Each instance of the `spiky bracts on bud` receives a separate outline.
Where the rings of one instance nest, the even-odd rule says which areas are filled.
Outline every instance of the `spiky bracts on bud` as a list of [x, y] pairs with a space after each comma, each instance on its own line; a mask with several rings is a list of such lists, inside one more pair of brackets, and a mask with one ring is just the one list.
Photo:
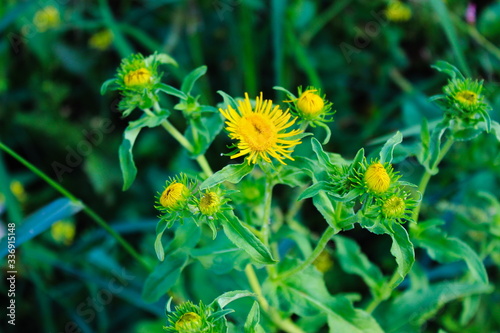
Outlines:
[[464, 79], [455, 78], [449, 81], [447, 85], [442, 89], [446, 96], [445, 103], [447, 107], [446, 110], [447, 115], [452, 118], [458, 118], [467, 122], [471, 121], [478, 118], [477, 116], [489, 110], [488, 105], [484, 103], [484, 96], [482, 95], [483, 81], [473, 80], [468, 78]]
[[356, 186], [361, 193], [363, 192], [371, 195], [378, 196], [386, 194], [390, 189], [392, 185], [396, 183], [400, 176], [394, 172], [392, 165], [388, 163], [380, 163], [377, 159], [369, 162], [365, 159], [358, 167], [356, 171], [355, 180]]
[[213, 316], [213, 311], [210, 307], [205, 305], [200, 301], [199, 305], [196, 305], [189, 301], [175, 307], [174, 311], [169, 313], [167, 316], [168, 325], [164, 327], [164, 330], [171, 333], [219, 333], [221, 329], [225, 327], [224, 321], [222, 317]]
[[336, 111], [332, 109], [332, 103], [327, 100], [325, 95], [322, 95], [321, 90], [312, 86], [308, 86], [304, 92], [302, 87], [298, 87], [298, 98], [291, 96], [289, 97], [294, 99], [284, 102], [292, 103], [291, 113], [299, 118], [299, 121], [307, 121], [313, 126], [333, 121], [333, 117], [331, 117]]
[[169, 178], [166, 182], [162, 192], [158, 192], [155, 198], [155, 208], [159, 210], [161, 214], [159, 217], [162, 220], [166, 220], [171, 226], [178, 215], [184, 212], [189, 213], [189, 209], [188, 205], [192, 195], [195, 184], [193, 181], [189, 180], [185, 174], [181, 174], [173, 178]]

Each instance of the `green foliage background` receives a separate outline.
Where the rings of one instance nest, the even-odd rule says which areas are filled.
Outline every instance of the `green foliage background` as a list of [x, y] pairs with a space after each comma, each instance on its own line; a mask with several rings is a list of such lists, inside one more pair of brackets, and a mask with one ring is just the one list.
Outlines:
[[[258, 1], [229, 0], [185, 1], [5, 1], [0, 3], [0, 141], [27, 159], [100, 215], [153, 265], [157, 262], [153, 246], [157, 219], [153, 205], [156, 192], [162, 190], [165, 179], [180, 172], [197, 168], [184, 150], [160, 128], [144, 130], [134, 146], [134, 158], [139, 173], [133, 185], [124, 193], [117, 151], [128, 123], [117, 110], [118, 94], [100, 95], [99, 88], [106, 79], [113, 77], [121, 59], [135, 51], [147, 55], [157, 51], [171, 55], [180, 66], [163, 67], [167, 83], [178, 88], [187, 73], [205, 64], [209, 71], [195, 84], [195, 92], [201, 94], [201, 103], [214, 106], [224, 101], [216, 92], [221, 89], [233, 97], [263, 92], [265, 97], [280, 100], [286, 96], [271, 88], [279, 84], [293, 92], [299, 84], [320, 86], [337, 111], [330, 142], [324, 149], [352, 159], [361, 146], [371, 155], [398, 129], [403, 133], [406, 141], [395, 150], [395, 163], [418, 136], [423, 116], [432, 124], [443, 112], [426, 98], [440, 92], [448, 77], [430, 68], [440, 58], [455, 64], [467, 76], [485, 79], [485, 96], [492, 107], [491, 118], [499, 122], [500, 28], [500, 1], [483, 1], [477, 7], [477, 22], [469, 25], [464, 18], [467, 1], [448, 1], [443, 6], [431, 1], [409, 1], [413, 14], [409, 22], [389, 22], [382, 13], [387, 1], [350, 0], [326, 1], [284, 0]], [[140, 297], [148, 274], [101, 228], [68, 201], [54, 201], [62, 195], [6, 154], [0, 154], [0, 220], [36, 226], [39, 235], [17, 248], [17, 323], [14, 331], [2, 317], [2, 331], [65, 332], [162, 332], [166, 297], [149, 304]], [[445, 233], [466, 243], [478, 253], [488, 253], [484, 261], [492, 286], [499, 286], [500, 170], [499, 143], [493, 134], [481, 134], [475, 141], [456, 142], [430, 184], [422, 215], [446, 220]], [[462, 261], [446, 258], [451, 264], [438, 265], [427, 252], [418, 250], [416, 265], [400, 289], [416, 290], [378, 308], [377, 319], [395, 313], [403, 328], [414, 311], [428, 312], [421, 332], [500, 332], [498, 290], [472, 290], [466, 278], [459, 279], [468, 268]], [[344, 233], [327, 251], [333, 256], [333, 266], [325, 274], [325, 285], [307, 292], [318, 296], [324, 289], [344, 295], [330, 305], [334, 310], [354, 293], [366, 295], [378, 284], [372, 261], [386, 275], [395, 269], [390, 236], [377, 236], [357, 227]], [[200, 264], [190, 266], [177, 288], [186, 298], [209, 303], [224, 291], [248, 288], [241, 273], [225, 274], [224, 260], [238, 262], [238, 258], [216, 258], [200, 250], [199, 257], [213, 265], [209, 272]], [[69, 246], [54, 242], [48, 229], [53, 222], [66, 216], [76, 224], [76, 240]], [[50, 4], [60, 9], [61, 25], [41, 33], [33, 23], [34, 13]], [[228, 165], [228, 137], [219, 135], [206, 154], [214, 171]], [[316, 237], [327, 225], [309, 200], [297, 218]], [[89, 47], [88, 39], [103, 28], [114, 32], [114, 41], [105, 51]], [[422, 168], [411, 157], [396, 166], [408, 182], [418, 183]], [[297, 196], [288, 188], [278, 186], [275, 204], [286, 211]], [[234, 320], [244, 322], [253, 302], [240, 299], [234, 303]], [[172, 113], [169, 120], [182, 131], [186, 126], [180, 113]], [[45, 215], [28, 216], [42, 209], [62, 212], [50, 219]], [[323, 319], [309, 321], [310, 332], [326, 332], [326, 327], [314, 327]], [[416, 289], [435, 281], [426, 299]], [[24, 196], [11, 190], [12, 181], [19, 181], [24, 189]], [[314, 270], [302, 271], [304, 281], [318, 279]], [[444, 301], [440, 295], [451, 300], [436, 313], [432, 304]], [[161, 103], [171, 110], [176, 100], [164, 98]], [[422, 236], [421, 242], [439, 238], [428, 228], [430, 235]], [[5, 279], [1, 281], [2, 301], [8, 288]], [[70, 167], [62, 175], [54, 162]], [[367, 272], [353, 272], [351, 266], [364, 266]], [[182, 266], [187, 260], [181, 256], [174, 258]], [[297, 155], [306, 151], [305, 144], [297, 148]], [[437, 245], [447, 248], [457, 245], [451, 242]], [[323, 139], [324, 132], [318, 127], [316, 136]], [[80, 148], [86, 156], [74, 157]], [[479, 297], [463, 297], [487, 291]], [[355, 265], [348, 260], [363, 261]]]

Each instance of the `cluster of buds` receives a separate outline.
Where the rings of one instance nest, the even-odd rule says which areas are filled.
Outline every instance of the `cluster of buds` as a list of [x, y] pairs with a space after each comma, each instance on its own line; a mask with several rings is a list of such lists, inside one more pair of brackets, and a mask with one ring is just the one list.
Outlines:
[[203, 191], [198, 189], [195, 182], [189, 180], [185, 173], [166, 181], [166, 184], [162, 192], [157, 194], [155, 208], [161, 212], [160, 219], [167, 222], [167, 226], [170, 228], [177, 219], [185, 217], [193, 217], [196, 223], [206, 223], [211, 229], [215, 238], [218, 226], [218, 221], [221, 217], [224, 211], [232, 209], [226, 204], [229, 200], [225, 195], [224, 191], [220, 187], [216, 187]]
[[350, 200], [353, 206], [357, 198], [362, 206], [361, 212], [367, 217], [376, 220], [393, 220], [400, 223], [406, 220], [411, 220], [411, 212], [417, 203], [404, 188], [409, 185], [414, 185], [399, 180], [401, 176], [395, 171], [390, 163], [382, 163], [378, 160], [373, 160], [369, 162], [363, 157], [349, 165], [340, 167], [336, 166], [329, 173], [331, 180], [330, 184], [331, 192], [338, 197], [346, 200]]

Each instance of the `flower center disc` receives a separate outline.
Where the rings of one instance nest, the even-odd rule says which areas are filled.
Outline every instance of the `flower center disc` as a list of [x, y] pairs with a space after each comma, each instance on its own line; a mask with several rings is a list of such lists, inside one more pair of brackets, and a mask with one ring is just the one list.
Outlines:
[[276, 140], [275, 136], [276, 134], [276, 130], [274, 125], [271, 121], [271, 119], [266, 118], [259, 114], [253, 113], [255, 114], [248, 115], [242, 118], [241, 130], [241, 134], [244, 140], [253, 151], [265, 151], [272, 147]]
[[460, 103], [471, 105], [476, 103], [477, 101], [477, 94], [476, 94], [473, 92], [466, 90], [465, 91], [461, 91], [456, 94], [456, 98]]

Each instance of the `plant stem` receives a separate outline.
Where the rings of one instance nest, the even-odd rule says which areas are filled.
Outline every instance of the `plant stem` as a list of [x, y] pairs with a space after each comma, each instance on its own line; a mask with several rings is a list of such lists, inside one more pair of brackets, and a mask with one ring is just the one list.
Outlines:
[[261, 286], [252, 265], [248, 264], [245, 269], [245, 273], [249, 282], [252, 291], [256, 294], [257, 300], [265, 313], [268, 314], [272, 322], [282, 330], [289, 333], [305, 333], [302, 329], [294, 324], [289, 318], [285, 319], [280, 316], [277, 310], [271, 307], [263, 295]]
[[[418, 186], [418, 190], [421, 194], [422, 198], [423, 198], [429, 181], [432, 175], [426, 169]], [[440, 153], [436, 162], [436, 168], [454, 143], [454, 140], [450, 138], [444, 145], [440, 152]], [[422, 203], [421, 199], [415, 208], [412, 215], [412, 220], [417, 224]]]
[[290, 270], [289, 270], [284, 273], [279, 275], [276, 279], [282, 280], [287, 278], [303, 270], [313, 263], [316, 258], [320, 255], [333, 235], [337, 234], [340, 231], [329, 226], [328, 226], [318, 242], [315, 248], [309, 257], [299, 265]]
[[0, 143], [0, 149], [4, 150], [8, 154], [25, 166], [31, 171], [42, 179], [52, 187], [70, 200], [76, 203], [80, 203], [83, 207], [83, 211], [105, 230], [133, 257], [149, 271], [151, 271], [151, 267], [145, 262], [141, 256], [124, 238], [108, 225], [109, 224], [94, 211], [83, 203], [71, 193], [39, 169], [19, 155], [1, 142]]
[[269, 246], [270, 226], [271, 222], [270, 220], [272, 201], [272, 193], [274, 184], [270, 178], [270, 175], [266, 175], [265, 194], [264, 199], [264, 203], [263, 222], [261, 231], [262, 235], [262, 240], [265, 246]]
[[379, 297], [374, 297], [370, 303], [368, 305], [365, 310], [366, 312], [371, 313], [372, 313], [379, 304], [384, 300], [388, 298], [389, 298], [392, 293], [392, 291], [396, 286], [397, 281], [400, 277], [399, 273], [396, 271], [391, 278], [391, 279], [388, 283], [384, 285], [383, 290]]
[[[184, 135], [175, 128], [168, 120], [164, 120], [161, 124], [163, 128], [187, 150], [191, 153], [194, 151], [194, 148], [190, 142], [186, 139]], [[204, 155], [199, 155], [196, 159], [200, 167], [206, 176], [207, 177], [212, 176], [213, 172], [209, 164]], [[159, 112], [161, 109], [158, 103], [159, 102], [155, 102], [154, 107], [155, 111]], [[143, 110], [150, 116], [154, 116], [154, 114], [148, 109]]]

